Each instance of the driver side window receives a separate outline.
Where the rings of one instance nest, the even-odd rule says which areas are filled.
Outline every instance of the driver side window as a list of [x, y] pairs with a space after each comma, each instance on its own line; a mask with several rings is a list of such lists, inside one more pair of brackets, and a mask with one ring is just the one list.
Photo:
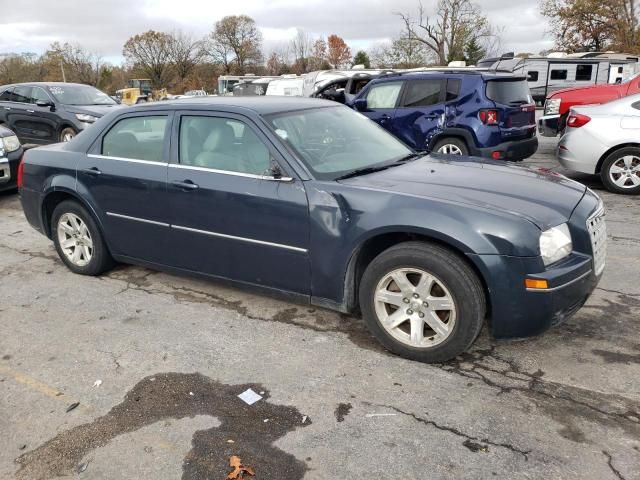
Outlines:
[[386, 83], [373, 86], [367, 94], [367, 107], [371, 109], [378, 108], [395, 108], [401, 90], [402, 84], [401, 82], [395, 82], [393, 83]]
[[219, 117], [201, 116], [182, 116], [180, 128], [179, 160], [181, 164], [224, 171], [257, 175], [265, 175], [269, 171], [270, 163], [270, 154], [268, 148], [251, 128], [243, 122], [233, 119]]

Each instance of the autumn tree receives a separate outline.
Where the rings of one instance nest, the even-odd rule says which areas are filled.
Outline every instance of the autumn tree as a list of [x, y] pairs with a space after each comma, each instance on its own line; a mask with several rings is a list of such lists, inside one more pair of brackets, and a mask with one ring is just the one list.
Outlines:
[[202, 58], [204, 54], [203, 46], [201, 41], [195, 40], [190, 36], [179, 31], [170, 34], [170, 40], [168, 45], [169, 57], [174, 72], [182, 89], [186, 80], [193, 71]]
[[473, 38], [480, 41], [495, 34], [487, 18], [483, 15], [479, 6], [470, 0], [438, 0], [435, 15], [428, 15], [420, 2], [416, 15], [405, 13], [398, 13], [404, 22], [407, 36], [425, 45], [427, 49], [436, 55], [438, 63], [445, 65], [452, 60], [463, 60], [465, 53], [465, 47]]
[[262, 45], [262, 35], [253, 19], [246, 15], [225, 16], [215, 24], [214, 31], [210, 34], [207, 49], [208, 53], [219, 60], [225, 66], [225, 70], [229, 72], [231, 63], [235, 64], [238, 74], [244, 74], [247, 68], [259, 64], [262, 59], [261, 49]]
[[327, 39], [327, 53], [326, 58], [329, 64], [333, 66], [333, 68], [338, 68], [348, 63], [351, 59], [351, 53], [350, 49], [343, 39], [335, 34], [331, 34]]
[[368, 55], [365, 51], [361, 50], [355, 54], [355, 55], [353, 59], [353, 64], [356, 65], [363, 65], [365, 69], [366, 68], [370, 68], [371, 64], [370, 59]]
[[128, 39], [123, 48], [123, 55], [127, 61], [151, 80], [152, 84], [155, 88], [160, 88], [165, 85], [169, 76], [171, 65], [171, 53], [170, 46], [172, 39], [170, 34], [151, 30], [134, 36]]

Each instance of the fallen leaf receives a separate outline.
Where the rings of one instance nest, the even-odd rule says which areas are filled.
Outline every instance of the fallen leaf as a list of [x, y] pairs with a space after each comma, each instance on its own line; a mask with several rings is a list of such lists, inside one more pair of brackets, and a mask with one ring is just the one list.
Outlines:
[[255, 476], [255, 472], [250, 466], [246, 466], [241, 463], [240, 457], [234, 455], [229, 458], [229, 464], [234, 470], [226, 476], [226, 480], [234, 480], [243, 479], [245, 473], [250, 476]]

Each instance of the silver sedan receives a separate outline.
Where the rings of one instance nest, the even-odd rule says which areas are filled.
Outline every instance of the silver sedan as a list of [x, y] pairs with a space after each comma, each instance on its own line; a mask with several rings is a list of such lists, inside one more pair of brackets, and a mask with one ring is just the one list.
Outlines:
[[560, 140], [557, 150], [558, 161], [567, 169], [590, 174], [599, 174], [605, 187], [611, 192], [625, 194], [640, 194], [640, 95], [634, 95], [600, 105], [579, 107], [571, 109], [565, 133]]

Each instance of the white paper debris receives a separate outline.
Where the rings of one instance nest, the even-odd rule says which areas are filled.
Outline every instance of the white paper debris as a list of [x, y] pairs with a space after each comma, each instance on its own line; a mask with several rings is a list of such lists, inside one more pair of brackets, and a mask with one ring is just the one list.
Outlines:
[[369, 413], [371, 414], [366, 414], [365, 417], [370, 417], [368, 418], [375, 417], [391, 416], [395, 416], [398, 414], [394, 413]]
[[102, 384], [102, 380], [99, 380], [99, 379], [94, 382], [93, 387], [98, 387]]
[[306, 415], [302, 417], [302, 422], [303, 424], [307, 422], [306, 421], [308, 417]]
[[247, 390], [238, 395], [239, 398], [249, 405], [252, 405], [263, 398], [263, 397], [251, 389], [247, 389]]

